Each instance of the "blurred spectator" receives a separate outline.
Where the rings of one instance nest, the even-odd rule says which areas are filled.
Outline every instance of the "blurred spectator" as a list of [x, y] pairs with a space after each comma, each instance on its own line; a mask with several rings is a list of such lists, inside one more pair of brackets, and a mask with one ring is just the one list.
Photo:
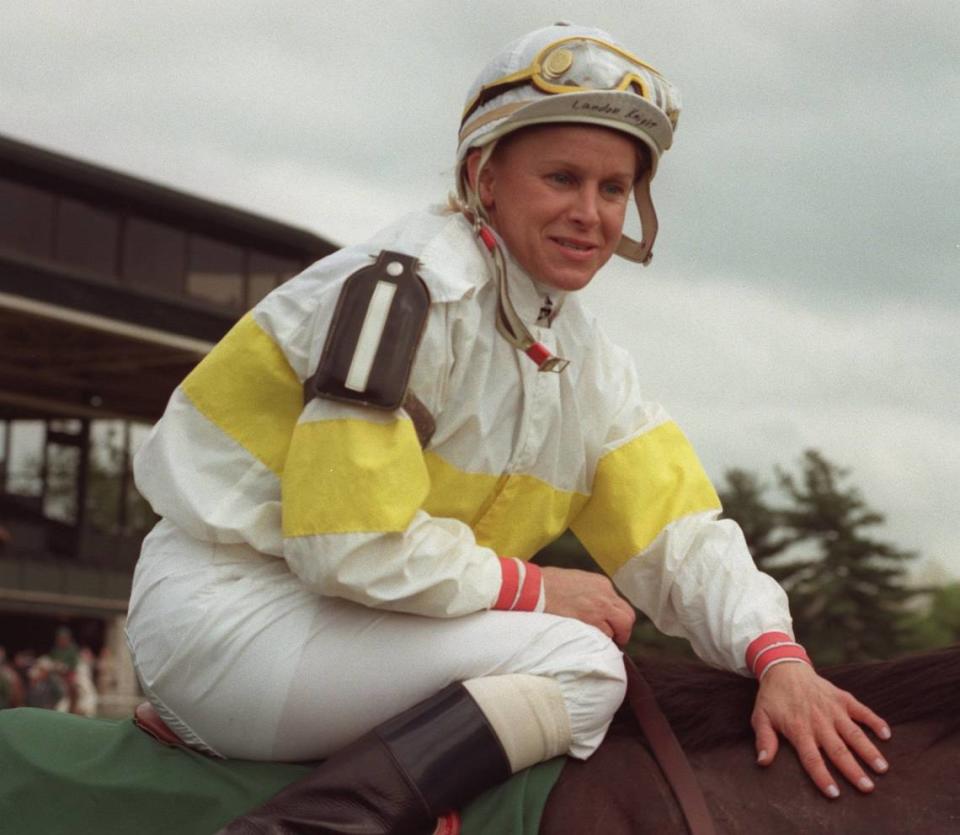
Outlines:
[[115, 660], [112, 651], [108, 645], [104, 644], [101, 650], [96, 663], [96, 688], [100, 694], [109, 693], [114, 693], [117, 689], [117, 672]]
[[87, 717], [93, 717], [97, 714], [98, 694], [93, 678], [93, 673], [95, 661], [95, 657], [91, 649], [83, 646], [79, 651], [78, 661], [75, 671], [74, 685], [75, 689], [75, 701], [72, 712]]
[[30, 649], [23, 649], [16, 653], [13, 660], [13, 665], [20, 678], [21, 682], [27, 682], [30, 670], [36, 661], [36, 656], [34, 650]]
[[23, 706], [24, 693], [22, 679], [13, 666], [7, 660], [5, 647], [0, 646], [0, 709]]
[[54, 645], [49, 654], [52, 660], [61, 664], [67, 671], [72, 672], [76, 669], [79, 659], [79, 648], [75, 642], [70, 627], [62, 626], [56, 630]]
[[60, 675], [65, 686], [67, 701], [67, 712], [76, 712], [77, 691], [76, 682], [76, 672], [79, 661], [79, 648], [75, 642], [70, 628], [66, 626], [60, 626], [56, 631], [53, 648], [49, 651], [49, 656], [56, 665], [56, 672]]
[[55, 670], [57, 665], [49, 656], [40, 656], [29, 670], [26, 700], [26, 704], [31, 707], [50, 709], [62, 709], [66, 694], [66, 689]]

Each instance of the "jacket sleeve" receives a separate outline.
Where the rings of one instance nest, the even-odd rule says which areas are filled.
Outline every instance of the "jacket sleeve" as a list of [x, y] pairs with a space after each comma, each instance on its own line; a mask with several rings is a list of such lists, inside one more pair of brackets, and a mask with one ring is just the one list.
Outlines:
[[455, 616], [491, 607], [500, 589], [500, 566], [493, 551], [477, 545], [470, 527], [455, 519], [432, 517], [421, 509], [431, 486], [413, 423], [404, 412], [382, 413], [369, 409], [317, 399], [307, 404], [294, 429], [282, 479], [283, 553], [293, 570], [318, 593], [346, 598], [367, 606], [438, 616]]
[[346, 254], [328, 259], [274, 293], [240, 321], [176, 390], [165, 414], [139, 452], [134, 465], [138, 486], [157, 511], [200, 539], [218, 542], [244, 542], [264, 553], [283, 558], [304, 583], [319, 594], [344, 598], [368, 606], [440, 617], [459, 616], [493, 606], [501, 589], [501, 564], [491, 550], [478, 545], [469, 527], [458, 520], [432, 517], [421, 509], [431, 485], [413, 422], [402, 409], [391, 412], [315, 398], [303, 405], [303, 382], [316, 369], [343, 278], [370, 260]]
[[790, 633], [790, 619], [785, 593], [774, 580], [756, 568], [737, 523], [719, 518], [720, 501], [686, 436], [658, 405], [642, 402], [632, 362], [626, 356], [613, 354], [608, 361], [619, 366], [613, 378], [625, 380], [621, 400], [610, 408], [614, 416], [595, 463], [590, 499], [571, 527], [626, 597], [665, 633], [687, 638], [698, 656], [712, 665], [749, 674], [744, 657], [749, 644], [763, 633], [774, 631]]

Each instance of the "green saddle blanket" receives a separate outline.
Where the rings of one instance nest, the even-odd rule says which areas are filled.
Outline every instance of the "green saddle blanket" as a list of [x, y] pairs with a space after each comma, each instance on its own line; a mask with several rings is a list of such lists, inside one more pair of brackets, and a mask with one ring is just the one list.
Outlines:
[[[215, 760], [194, 752], [162, 746], [129, 721], [97, 720], [29, 708], [0, 711], [0, 834], [14, 835], [210, 835], [237, 816], [254, 807], [309, 771], [307, 765]], [[564, 765], [561, 757], [520, 773], [480, 797], [463, 812], [463, 835], [535, 835], [546, 800]]]

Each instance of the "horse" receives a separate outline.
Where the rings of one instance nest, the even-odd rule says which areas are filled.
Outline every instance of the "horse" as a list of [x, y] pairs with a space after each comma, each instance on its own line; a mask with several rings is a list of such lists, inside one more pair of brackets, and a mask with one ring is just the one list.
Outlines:
[[[803, 770], [787, 742], [771, 766], [762, 768], [755, 763], [754, 735], [749, 722], [757, 686], [755, 681], [697, 664], [636, 660], [683, 748], [702, 789], [718, 835], [841, 833], [848, 835], [960, 834], [960, 654], [960, 645], [896, 660], [846, 665], [819, 670], [824, 677], [852, 693], [892, 725], [892, 740], [878, 743], [891, 766], [887, 774], [874, 776], [876, 791], [865, 796], [839, 779], [842, 795], [837, 801], [824, 798]], [[599, 750], [588, 761], [568, 761], [549, 795], [540, 826], [541, 835], [679, 835], [689, 832], [676, 800], [629, 711], [622, 708]]]
[[[960, 645], [898, 660], [826, 668], [820, 673], [864, 701], [892, 725], [893, 738], [879, 745], [892, 766], [887, 774], [875, 776], [876, 792], [864, 796], [849, 786], [838, 800], [826, 800], [812, 784], [786, 743], [770, 767], [757, 767], [750, 718], [757, 685], [754, 681], [697, 664], [637, 659], [637, 663], [678, 737], [701, 787], [717, 835], [841, 833], [845, 835], [943, 835], [960, 833], [960, 794], [955, 785], [960, 766]], [[102, 835], [177, 833], [181, 835], [207, 835], [307, 772], [308, 765], [217, 761], [196, 752], [163, 746], [126, 721], [97, 720], [22, 708], [0, 712], [0, 834], [41, 835], [95, 831]], [[556, 760], [523, 772], [465, 809], [463, 835], [684, 835], [689, 831], [679, 805], [627, 702], [597, 752], [588, 761]]]

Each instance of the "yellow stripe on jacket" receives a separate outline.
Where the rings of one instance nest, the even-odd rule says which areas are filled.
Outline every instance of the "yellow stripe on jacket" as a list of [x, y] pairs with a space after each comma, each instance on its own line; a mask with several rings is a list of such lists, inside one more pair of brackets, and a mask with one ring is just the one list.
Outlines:
[[426, 459], [431, 481], [431, 489], [424, 508], [430, 515], [456, 518], [471, 526], [480, 545], [490, 548], [501, 555], [527, 559], [563, 533], [587, 501], [588, 496], [575, 492], [561, 490], [534, 476], [518, 474], [496, 475], [462, 472], [434, 453], [427, 453]]
[[274, 340], [247, 313], [183, 382], [182, 389], [199, 412], [282, 479], [283, 531], [284, 537], [356, 532], [403, 532], [419, 508], [434, 516], [458, 519], [474, 529], [479, 544], [505, 555], [529, 558], [565, 530], [588, 501], [583, 494], [561, 490], [535, 477], [521, 474], [499, 475], [462, 472], [434, 453], [423, 457], [412, 423], [404, 418], [388, 422], [342, 419], [297, 422], [303, 408], [302, 385]]
[[432, 516], [457, 519], [473, 528], [478, 543], [500, 554], [528, 558], [563, 532], [588, 499], [581, 494], [559, 490], [534, 477], [523, 475], [499, 476], [459, 471], [434, 452], [422, 456], [411, 421], [402, 419], [384, 423], [350, 420], [321, 420], [297, 425], [283, 478], [284, 536], [299, 536], [355, 532], [403, 532], [419, 508]]
[[302, 386], [283, 353], [270, 336], [247, 313], [196, 367], [181, 384], [181, 388], [199, 412], [277, 475], [281, 475], [294, 427], [303, 407]]
[[612, 575], [633, 557], [645, 550], [670, 523], [694, 513], [719, 509], [720, 502], [692, 447], [677, 425], [670, 421], [659, 425], [606, 454], [599, 461], [594, 479], [592, 496], [571, 527], [593, 557], [608, 574]]
[[404, 532], [425, 501], [429, 488], [429, 479], [414, 426], [409, 419], [398, 419], [383, 423], [354, 419], [303, 421], [295, 428], [282, 480], [283, 532], [285, 537], [358, 532]]

